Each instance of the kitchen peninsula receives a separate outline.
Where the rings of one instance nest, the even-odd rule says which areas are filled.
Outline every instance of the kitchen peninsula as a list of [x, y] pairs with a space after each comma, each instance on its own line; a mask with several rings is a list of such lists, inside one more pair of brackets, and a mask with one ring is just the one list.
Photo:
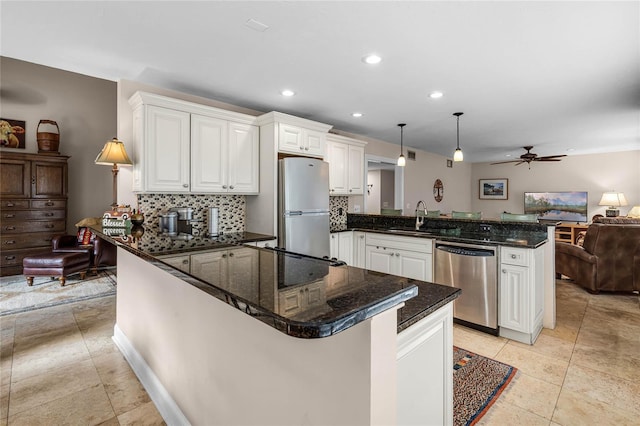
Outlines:
[[[452, 301], [460, 294], [457, 289], [274, 250], [242, 245], [272, 238], [255, 234], [225, 235], [217, 240], [197, 236], [187, 241], [172, 240], [149, 230], [132, 235], [114, 236], [98, 227], [97, 234], [118, 246], [117, 320], [113, 337], [168, 424], [382, 424], [426, 423], [449, 424], [452, 420]], [[171, 258], [178, 256], [188, 260], [188, 269], [171, 267]]]

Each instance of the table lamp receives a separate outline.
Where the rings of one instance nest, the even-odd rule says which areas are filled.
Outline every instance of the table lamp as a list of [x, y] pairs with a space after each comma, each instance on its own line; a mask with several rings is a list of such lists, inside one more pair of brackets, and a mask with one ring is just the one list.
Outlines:
[[634, 218], [640, 218], [640, 205], [634, 205], [631, 210], [627, 213], [627, 217]]
[[619, 211], [616, 207], [625, 206], [628, 204], [626, 199], [623, 193], [614, 191], [612, 192], [604, 192], [601, 199], [599, 203], [600, 206], [608, 206], [606, 213], [606, 217], [615, 217], [619, 216]]
[[113, 139], [106, 142], [102, 150], [95, 159], [95, 164], [106, 165], [112, 166], [113, 180], [113, 202], [111, 206], [115, 209], [118, 205], [117, 200], [117, 184], [118, 164], [123, 165], [133, 165], [127, 154], [123, 142], [114, 137]]

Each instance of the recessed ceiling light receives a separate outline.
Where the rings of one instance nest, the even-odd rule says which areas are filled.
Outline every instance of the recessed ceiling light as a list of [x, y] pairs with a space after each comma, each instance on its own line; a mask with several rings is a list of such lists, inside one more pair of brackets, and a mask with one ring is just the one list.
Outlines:
[[362, 61], [368, 64], [377, 64], [381, 62], [382, 58], [379, 56], [375, 54], [370, 54], [362, 58]]
[[513, 155], [510, 154], [506, 154], [505, 157], [510, 157]]
[[295, 92], [291, 90], [287, 89], [281, 91], [281, 95], [288, 97], [294, 96], [295, 94]]
[[443, 97], [443, 93], [438, 91], [434, 91], [429, 94], [429, 97], [433, 99], [437, 99]]
[[351, 113], [352, 117], [359, 118], [363, 116], [363, 113], [357, 112]]

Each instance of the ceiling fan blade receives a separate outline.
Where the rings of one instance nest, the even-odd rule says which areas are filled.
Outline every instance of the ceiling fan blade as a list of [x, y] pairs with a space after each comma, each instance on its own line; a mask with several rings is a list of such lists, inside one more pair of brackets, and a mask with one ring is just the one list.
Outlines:
[[538, 157], [541, 159], [551, 159], [556, 158], [565, 157], [568, 155], [564, 155], [565, 154], [561, 155], [556, 155], [546, 156]]
[[490, 163], [490, 165], [500, 164], [511, 163], [517, 162], [518, 163], [522, 161], [523, 160], [510, 160], [506, 161]]
[[543, 158], [538, 158], [533, 161], [554, 161], [558, 162], [559, 161], [563, 161], [560, 159], [551, 158], [545, 157], [541, 157]]
[[524, 163], [530, 163], [530, 161], [526, 161], [522, 160], [513, 165], [516, 166], [517, 166]]

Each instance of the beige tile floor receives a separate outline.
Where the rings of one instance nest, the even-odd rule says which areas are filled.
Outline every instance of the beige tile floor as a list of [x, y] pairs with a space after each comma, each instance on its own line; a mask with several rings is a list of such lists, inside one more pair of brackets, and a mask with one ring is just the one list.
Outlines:
[[[518, 375], [481, 421], [480, 425], [640, 425], [640, 309], [638, 297], [627, 295], [590, 295], [569, 281], [557, 281], [557, 329], [544, 330], [533, 347], [459, 326], [454, 326], [454, 343], [462, 348], [511, 364], [519, 369]], [[60, 425], [64, 424], [143, 425], [165, 424], [134, 374], [111, 340], [115, 318], [115, 297], [111, 296], [79, 303], [44, 309], [0, 318], [1, 331], [0, 350], [0, 425]]]

